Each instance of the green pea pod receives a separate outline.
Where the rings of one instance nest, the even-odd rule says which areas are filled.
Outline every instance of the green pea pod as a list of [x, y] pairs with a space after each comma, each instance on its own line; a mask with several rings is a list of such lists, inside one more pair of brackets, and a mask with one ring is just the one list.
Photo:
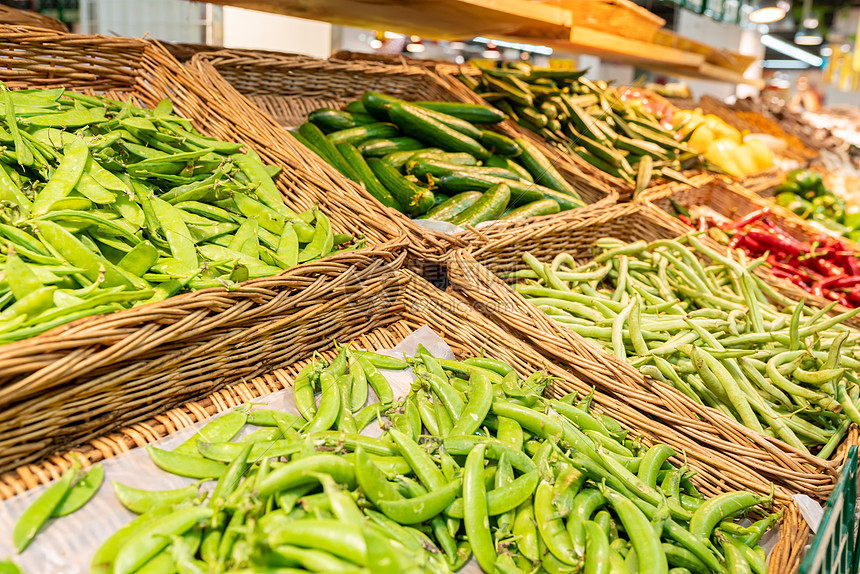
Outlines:
[[162, 450], [148, 445], [146, 449], [152, 460], [159, 468], [173, 474], [190, 478], [209, 479], [217, 479], [223, 474], [226, 468], [223, 464], [198, 456]]
[[78, 483], [73, 486], [68, 494], [60, 505], [54, 511], [53, 516], [58, 517], [65, 516], [74, 512], [84, 506], [98, 491], [103, 481], [104, 475], [104, 467], [100, 464], [96, 464], [88, 471]]
[[451, 433], [453, 435], [469, 435], [473, 433], [481, 426], [493, 403], [493, 389], [489, 378], [482, 373], [476, 373], [471, 378], [471, 389], [469, 402], [465, 406], [459, 419], [455, 421]]
[[23, 574], [23, 571], [13, 562], [9, 558], [9, 560], [0, 561], [0, 574]]
[[414, 498], [390, 500], [379, 500], [378, 506], [387, 516], [401, 524], [415, 524], [427, 521], [439, 514], [453, 502], [460, 492], [462, 487], [462, 480], [455, 480], [426, 494]]
[[327, 217], [321, 211], [315, 210], [316, 226], [313, 237], [310, 242], [298, 253], [298, 262], [304, 262], [328, 255], [332, 251], [334, 237], [331, 229], [331, 225]]
[[367, 564], [371, 572], [383, 574], [399, 574], [401, 570], [398, 565], [394, 550], [386, 538], [371, 528], [365, 528], [361, 531], [364, 537], [367, 555]]
[[30, 293], [44, 287], [35, 274], [26, 263], [22, 261], [13, 248], [8, 251], [5, 269], [5, 276], [9, 286], [16, 300], [21, 300]]
[[319, 454], [310, 457], [297, 459], [273, 470], [257, 489], [259, 496], [265, 497], [284, 490], [310, 483], [319, 482], [314, 473], [323, 473], [330, 474], [337, 482], [353, 488], [356, 480], [356, 466], [340, 457], [332, 454]]
[[112, 482], [113, 489], [120, 503], [129, 510], [138, 514], [143, 514], [150, 511], [167, 506], [171, 506], [190, 501], [197, 497], [199, 492], [199, 485], [192, 485], [179, 489], [159, 491], [150, 491], [133, 488], [116, 482]]
[[25, 144], [18, 126], [18, 120], [15, 111], [15, 107], [10, 95], [9, 90], [4, 87], [2, 91], [6, 118], [6, 123], [13, 138], [16, 157], [18, 164], [24, 166], [31, 166], [34, 162], [33, 154], [29, 147]]
[[193, 506], [180, 509], [156, 521], [143, 530], [137, 538], [127, 541], [117, 553], [114, 570], [114, 574], [131, 574], [166, 547], [170, 542], [169, 536], [183, 534], [192, 527], [211, 518], [214, 512], [208, 507]]
[[114, 574], [114, 563], [118, 552], [130, 539], [137, 538], [139, 533], [143, 531], [163, 517], [171, 515], [176, 511], [176, 507], [169, 505], [156, 508], [152, 508], [115, 532], [96, 550], [90, 564], [90, 574]]
[[695, 535], [706, 539], [710, 538], [717, 524], [729, 516], [747, 509], [753, 506], [766, 502], [768, 499], [749, 492], [727, 492], [708, 499], [699, 509], [694, 512], [690, 522], [690, 532]]
[[223, 474], [220, 476], [210, 498], [210, 505], [216, 508], [223, 504], [226, 498], [238, 487], [240, 482], [251, 466], [254, 459], [249, 462], [250, 455], [253, 443], [246, 443], [239, 453], [227, 467]]
[[202, 441], [209, 442], [225, 442], [231, 440], [244, 426], [248, 420], [249, 416], [247, 407], [236, 407], [229, 412], [214, 419], [202, 427], [197, 433], [173, 450], [176, 454], [197, 455], [197, 443]]
[[28, 507], [19, 518], [13, 530], [13, 543], [19, 554], [25, 550], [68, 495], [79, 474], [79, 465], [76, 463], [65, 472], [61, 478], [52, 484], [34, 501]]
[[464, 517], [464, 523], [469, 542], [481, 568], [486, 572], [493, 572], [496, 559], [496, 550], [489, 527], [489, 517], [486, 499], [486, 488], [483, 476], [485, 445], [479, 443], [468, 455], [464, 470], [463, 485], [463, 497], [465, 510]]
[[186, 226], [178, 209], [172, 205], [156, 197], [151, 197], [151, 204], [160, 225], [164, 231], [172, 254], [187, 270], [194, 270], [198, 265], [198, 261], [195, 244]]
[[390, 404], [394, 399], [393, 393], [390, 384], [374, 365], [366, 358], [359, 354], [355, 354], [356, 360], [364, 372], [367, 381], [378, 397], [380, 403], [385, 404]]
[[337, 378], [327, 372], [323, 372], [320, 377], [320, 384], [322, 392], [320, 405], [305, 432], [310, 433], [329, 430], [334, 425], [341, 408], [341, 396], [338, 384]]
[[642, 574], [668, 574], [668, 563], [666, 555], [661, 546], [659, 537], [654, 531], [646, 516], [639, 510], [633, 502], [626, 497], [608, 488], [603, 488], [603, 494], [618, 516], [627, 533], [635, 533], [630, 537], [638, 562], [638, 571]]
[[77, 186], [89, 158], [89, 151], [85, 143], [81, 140], [76, 140], [73, 144], [69, 146], [63, 158], [51, 178], [45, 186], [37, 195], [32, 207], [32, 213], [37, 216], [46, 214], [56, 202], [65, 197]]

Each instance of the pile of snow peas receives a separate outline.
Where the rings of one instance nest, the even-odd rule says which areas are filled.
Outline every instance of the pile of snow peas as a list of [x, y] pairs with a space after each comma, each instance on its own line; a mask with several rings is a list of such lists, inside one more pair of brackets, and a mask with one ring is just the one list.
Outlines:
[[0, 286], [0, 344], [31, 337], [73, 320], [163, 299], [183, 291], [220, 286], [231, 288], [245, 279], [272, 275], [299, 263], [325, 256], [352, 237], [334, 234], [326, 217], [317, 208], [298, 214], [286, 206], [273, 180], [280, 168], [264, 165], [255, 152], [240, 153], [243, 144], [224, 142], [201, 135], [188, 120], [173, 113], [171, 101], [164, 100], [151, 110], [103, 97], [86, 96], [61, 89], [10, 91], [0, 84], [0, 262], [5, 273]]
[[629, 243], [608, 237], [595, 243], [595, 255], [586, 265], [578, 265], [570, 254], [560, 254], [550, 263], [541, 262], [529, 254], [522, 256], [529, 268], [507, 275], [521, 279], [513, 288], [546, 313], [593, 344], [626, 360], [645, 374], [674, 387], [697, 403], [710, 406], [749, 428], [778, 439], [802, 451], [829, 459], [853, 422], [860, 424], [857, 344], [860, 332], [841, 324], [858, 313], [860, 308], [831, 318], [827, 314], [836, 303], [818, 310], [787, 298], [772, 289], [752, 271], [768, 262], [766, 257], [749, 261], [741, 250], [721, 254], [703, 244], [694, 233], [674, 240], [640, 241]]
[[[140, 516], [110, 537], [93, 555], [92, 573], [130, 574], [134, 572], [301, 572], [444, 573], [460, 570], [473, 556], [484, 573], [603, 572], [654, 574], [701, 572], [766, 572], [764, 553], [757, 541], [781, 514], [768, 514], [746, 528], [734, 521], [773, 497], [732, 490], [708, 499], [699, 493], [691, 480], [696, 473], [670, 463], [676, 451], [661, 443], [647, 448], [611, 418], [591, 411], [591, 395], [550, 400], [541, 394], [552, 378], [540, 371], [521, 379], [509, 364], [481, 356], [459, 361], [436, 359], [423, 348], [406, 361], [343, 347], [331, 363], [317, 357], [298, 373], [294, 387], [299, 416], [276, 410], [252, 410], [246, 404], [207, 424], [197, 434], [172, 451], [149, 447], [150, 458], [163, 470], [202, 481], [217, 481], [210, 493], [195, 485], [169, 491], [147, 491], [113, 483], [119, 502]], [[77, 488], [66, 475], [52, 487], [60, 491], [37, 500], [16, 528], [16, 546], [24, 548], [68, 492], [71, 497]], [[407, 395], [397, 400], [381, 371], [409, 368], [418, 376]], [[383, 431], [379, 439], [358, 433], [375, 421]], [[368, 402], [369, 386], [381, 400]], [[246, 425], [257, 430], [236, 439]], [[313, 397], [317, 388], [322, 392], [318, 406]]]

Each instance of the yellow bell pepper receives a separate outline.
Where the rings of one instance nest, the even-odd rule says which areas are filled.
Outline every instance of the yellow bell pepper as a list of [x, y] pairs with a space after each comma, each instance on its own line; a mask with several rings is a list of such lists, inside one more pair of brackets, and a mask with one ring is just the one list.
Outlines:
[[705, 122], [711, 129], [714, 133], [716, 138], [720, 139], [725, 138], [732, 139], [738, 143], [742, 143], [742, 138], [740, 132], [733, 127], [728, 125], [722, 119], [712, 114], [705, 116]]
[[706, 125], [700, 125], [694, 132], [688, 141], [688, 145], [698, 153], [705, 153], [715, 138], [713, 131]]
[[737, 158], [740, 151], [740, 145], [734, 140], [727, 138], [715, 139], [710, 145], [705, 153], [706, 159], [715, 164], [727, 173], [736, 177], [741, 177], [746, 174], [739, 163]]
[[755, 138], [750, 138], [744, 145], [752, 157], [756, 167], [756, 172], [764, 171], [773, 167], [774, 163], [774, 158], [771, 150], [762, 140]]

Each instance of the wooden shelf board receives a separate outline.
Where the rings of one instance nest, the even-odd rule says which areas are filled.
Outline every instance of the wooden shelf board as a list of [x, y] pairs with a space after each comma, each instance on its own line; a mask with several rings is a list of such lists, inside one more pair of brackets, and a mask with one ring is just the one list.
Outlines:
[[447, 40], [461, 40], [483, 35], [496, 35], [524, 30], [551, 37], [566, 37], [570, 26], [571, 12], [554, 5], [526, 0], [436, 0], [429, 2], [422, 0], [209, 0], [214, 3], [349, 26], [414, 34], [429, 38]]

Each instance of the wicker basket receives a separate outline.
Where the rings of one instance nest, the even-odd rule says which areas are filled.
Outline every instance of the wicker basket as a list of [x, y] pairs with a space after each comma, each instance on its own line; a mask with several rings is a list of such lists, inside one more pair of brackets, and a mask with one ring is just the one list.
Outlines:
[[[448, 343], [459, 358], [483, 354], [509, 362], [521, 375], [544, 369], [558, 379], [547, 393], [556, 397], [572, 390], [587, 392], [589, 388], [571, 373], [550, 364], [531, 347], [514, 338], [458, 300], [442, 292], [409, 271], [387, 270], [366, 283], [349, 302], [344, 300], [336, 280], [309, 293], [306, 322], [318, 325], [338, 325], [328, 337], [309, 337], [299, 353], [279, 353], [281, 369], [217, 392], [208, 397], [111, 434], [105, 434], [81, 447], [17, 469], [0, 477], [0, 500], [57, 478], [74, 458], [82, 458], [89, 463], [115, 456], [132, 448], [144, 445], [212, 415], [290, 385], [293, 377], [315, 351], [330, 359], [334, 356], [333, 337], [341, 344], [350, 341], [364, 348], [392, 347], [418, 327], [428, 325]], [[676, 457], [675, 463], [686, 461], [697, 473], [694, 480], [703, 492], [713, 495], [729, 489], [748, 488], [761, 492], [769, 491], [769, 484], [745, 461], [716, 452], [701, 444], [696, 434], [651, 420], [627, 405], [597, 391], [592, 403], [595, 410], [617, 418], [623, 425], [642, 437], [647, 445], [659, 440], [686, 454]], [[801, 526], [788, 524], [783, 518], [782, 544], [795, 549], [806, 542]], [[779, 503], [787, 506], [786, 516], [796, 516], [797, 510], [787, 491], [777, 487], [776, 497]], [[274, 346], [292, 346], [287, 337], [278, 336], [270, 343]], [[370, 308], [381, 312], [368, 314]]]
[[346, 50], [340, 50], [332, 55], [330, 61], [341, 62], [359, 61], [368, 62], [375, 62], [392, 65], [410, 66], [423, 67], [431, 69], [438, 65], [450, 64], [450, 61], [433, 59], [421, 59], [409, 57], [404, 54], [365, 53]]
[[665, 20], [657, 16], [646, 9], [629, 0], [562, 0], [562, 6], [571, 11], [574, 25], [601, 30], [608, 30], [617, 35], [645, 42], [651, 42], [658, 30], [666, 24]]
[[675, 389], [646, 377], [627, 363], [589, 345], [583, 338], [557, 323], [506, 285], [496, 274], [522, 268], [521, 253], [528, 251], [540, 260], [547, 260], [561, 252], [568, 252], [578, 259], [589, 259], [593, 242], [602, 237], [616, 237], [625, 241], [662, 239], [676, 237], [679, 231], [656, 214], [656, 208], [643, 204], [631, 203], [604, 209], [599, 215], [567, 225], [548, 222], [541, 228], [533, 227], [492, 240], [482, 245], [475, 243], [467, 250], [454, 252], [448, 257], [447, 268], [451, 288], [474, 307], [508, 330], [534, 345], [543, 355], [640, 412], [650, 415], [656, 423], [669, 425], [696, 438], [699, 444], [749, 464], [770, 479], [794, 491], [824, 499], [832, 488], [847, 447], [859, 439], [855, 427], [831, 460], [825, 461], [750, 430], [713, 409], [697, 404]]
[[[824, 228], [804, 220], [785, 208], [763, 199], [725, 178], [703, 176], [695, 179], [696, 187], [679, 184], [670, 185], [650, 190], [642, 196], [641, 200], [657, 207], [654, 215], [664, 221], [667, 226], [674, 226], [680, 235], [691, 229], [669, 213], [672, 199], [685, 207], [700, 206], [708, 206], [727, 218], [734, 219], [767, 206], [771, 207], [771, 218], [793, 237], [801, 241], [810, 241], [815, 235], [826, 234], [840, 240], [846, 248], [860, 254], [860, 246]], [[757, 271], [760, 276], [781, 293], [795, 300], [805, 299], [807, 303], [820, 308], [828, 305], [831, 301], [822, 297], [815, 296], [784, 279], [776, 277], [762, 266]], [[850, 311], [845, 306], [837, 305], [830, 313], [834, 315]], [[860, 328], [860, 318], [855, 316], [845, 322], [856, 328]]]
[[65, 24], [58, 20], [31, 10], [21, 10], [4, 5], [0, 5], [0, 25], [21, 26], [64, 32], [68, 32], [68, 28]]
[[[368, 61], [335, 62], [297, 55], [263, 56], [222, 52], [199, 54], [191, 64], [215, 86], [229, 82], [236, 90], [249, 98], [284, 126], [293, 127], [306, 121], [309, 113], [321, 107], [338, 108], [360, 97], [367, 91], [377, 91], [407, 100], [474, 101], [474, 98], [463, 100], [445, 80], [424, 68], [405, 65], [391, 65]], [[540, 147], [587, 203], [612, 204], [618, 198], [613, 189], [585, 175], [556, 151], [541, 143]], [[497, 129], [510, 135], [513, 128], [504, 121]]]
[[[295, 268], [278, 276], [249, 282], [236, 291], [208, 290], [104, 316], [88, 318], [34, 338], [0, 347], [0, 472], [173, 407], [268, 369], [266, 335], [291, 328], [284, 318], [300, 315], [302, 298], [295, 295], [297, 289], [344, 274], [344, 288], [385, 264], [399, 266], [403, 259], [392, 254], [407, 244], [403, 228], [383, 211], [362, 204], [358, 190], [342, 185], [343, 179], [329, 175], [320, 160], [300, 146], [268, 136], [283, 131], [250, 105], [233, 104], [229, 94], [211, 92], [156, 44], [142, 40], [61, 34], [49, 31], [0, 27], [0, 79], [13, 88], [65, 86], [70, 89], [107, 92], [118, 98], [134, 97], [142, 105], [153, 106], [169, 95], [178, 113], [193, 120], [202, 132], [228, 140], [243, 140], [269, 163], [286, 167], [276, 181], [287, 204], [300, 212], [318, 203], [338, 231], [364, 235], [370, 248]], [[241, 129], [229, 119], [237, 115], [245, 115]]]

